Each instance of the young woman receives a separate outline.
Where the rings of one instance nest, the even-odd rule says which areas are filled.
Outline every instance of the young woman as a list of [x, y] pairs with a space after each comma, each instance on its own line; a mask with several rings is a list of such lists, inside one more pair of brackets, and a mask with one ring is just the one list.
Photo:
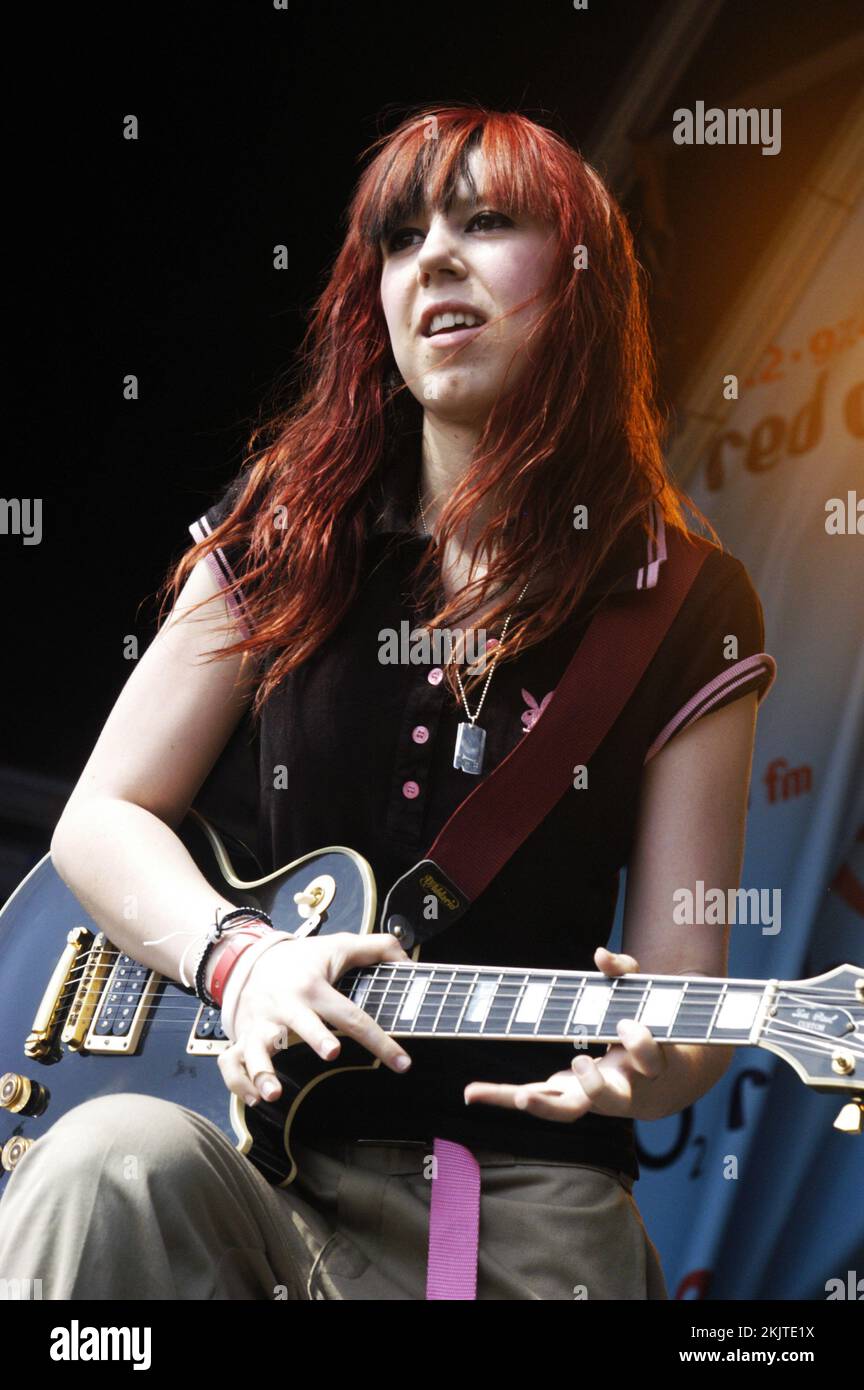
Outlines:
[[[288, 1029], [329, 1060], [349, 1035], [384, 1065], [340, 1073], [312, 1089], [294, 1128], [300, 1175], [288, 1189], [272, 1188], [211, 1122], [170, 1102], [134, 1095], [103, 1095], [67, 1113], [31, 1148], [0, 1203], [0, 1273], [42, 1279], [45, 1297], [375, 1299], [666, 1298], [662, 1270], [631, 1193], [638, 1174], [632, 1122], [671, 1115], [703, 1096], [727, 1068], [729, 1049], [658, 1044], [643, 1024], [619, 1024], [620, 1043], [576, 1053], [568, 1045], [412, 1040], [404, 1047], [334, 988], [348, 967], [407, 958], [389, 934], [280, 940], [239, 920], [203, 955], [212, 914], [235, 906], [211, 890], [174, 832], [235, 729], [249, 715], [257, 733], [259, 854], [267, 872], [328, 843], [351, 846], [371, 862], [380, 895], [424, 854], [457, 805], [537, 724], [601, 600], [663, 584], [670, 528], [686, 531], [681, 494], [664, 470], [643, 290], [626, 222], [598, 176], [564, 140], [521, 115], [459, 106], [423, 111], [377, 142], [351, 202], [347, 236], [313, 316], [292, 403], [251, 438], [249, 465], [190, 530], [196, 542], [173, 576], [174, 609], [125, 686], [56, 828], [51, 851], [57, 869], [116, 945], [178, 982], [201, 959], [199, 990], [222, 989], [232, 1044], [218, 1061], [226, 1087], [250, 1105], [279, 1094], [272, 1058]], [[716, 544], [638, 688], [586, 770], [461, 920], [435, 938], [434, 959], [456, 963], [718, 975], [726, 972], [726, 930], [673, 924], [673, 893], [698, 881], [725, 889], [739, 884], [756, 708], [775, 675], [763, 645], [761, 606], [742, 565]], [[387, 657], [403, 623], [486, 636], [485, 659], [419, 663]], [[467, 1240], [460, 1269], [427, 1268], [430, 1214], [456, 1182], [463, 1238], [479, 1218], [479, 1252]], [[622, 866], [628, 867], [622, 953], [607, 951]], [[130, 1154], [139, 1180], [123, 1181]]]

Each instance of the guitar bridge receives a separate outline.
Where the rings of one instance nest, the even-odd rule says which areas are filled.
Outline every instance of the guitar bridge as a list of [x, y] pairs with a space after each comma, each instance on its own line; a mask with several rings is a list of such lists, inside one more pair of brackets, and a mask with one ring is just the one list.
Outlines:
[[83, 926], [76, 926], [68, 932], [64, 949], [55, 967], [41, 1000], [29, 1034], [24, 1045], [25, 1057], [42, 1061], [56, 1060], [60, 1056], [59, 1034], [69, 1007], [70, 985], [81, 960], [85, 959], [93, 939], [93, 933]]

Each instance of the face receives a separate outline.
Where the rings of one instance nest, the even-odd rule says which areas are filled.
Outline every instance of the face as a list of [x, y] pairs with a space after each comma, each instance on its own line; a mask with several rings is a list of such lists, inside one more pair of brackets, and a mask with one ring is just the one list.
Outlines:
[[[395, 229], [382, 249], [381, 299], [395, 361], [410, 390], [427, 412], [447, 421], [480, 427], [503, 386], [511, 387], [525, 371], [524, 343], [529, 329], [542, 311], [545, 302], [544, 285], [552, 268], [556, 247], [552, 227], [528, 216], [508, 216], [483, 197], [484, 158], [475, 148], [468, 162], [477, 192], [476, 197], [462, 178], [449, 211], [424, 209], [409, 224]], [[437, 306], [480, 319], [483, 325], [471, 327], [433, 314]], [[534, 295], [535, 301], [497, 322], [492, 321]]]

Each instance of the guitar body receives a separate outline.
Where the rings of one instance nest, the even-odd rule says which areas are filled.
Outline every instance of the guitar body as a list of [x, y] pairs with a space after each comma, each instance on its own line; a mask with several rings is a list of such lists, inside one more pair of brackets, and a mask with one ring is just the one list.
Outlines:
[[[273, 1185], [290, 1185], [298, 1172], [291, 1145], [293, 1125], [310, 1090], [341, 1071], [378, 1069], [381, 1061], [344, 1035], [339, 1056], [328, 1064], [294, 1033], [272, 1060], [283, 1088], [279, 1099], [249, 1107], [226, 1090], [215, 1058], [229, 1046], [217, 1010], [207, 1008], [173, 982], [117, 951], [83, 909], [45, 856], [0, 911], [0, 1183], [57, 1118], [90, 1098], [114, 1092], [139, 1093], [173, 1101], [211, 1120]], [[864, 969], [842, 964], [816, 978], [792, 982], [634, 974], [612, 980], [598, 973], [422, 963], [418, 944], [409, 960], [349, 970], [336, 986], [393, 1037], [454, 1037], [585, 1043], [616, 1042], [616, 1021], [633, 1017], [645, 1023], [659, 1042], [762, 1046], [790, 1063], [807, 1086], [849, 1098], [835, 1125], [860, 1133], [864, 1115]], [[369, 863], [351, 849], [333, 846], [318, 850], [265, 877], [240, 844], [230, 846], [193, 810], [177, 832], [205, 877], [226, 898], [263, 909], [281, 931], [365, 934], [376, 929], [376, 887]]]
[[[226, 1089], [215, 1059], [228, 1045], [216, 1016], [178, 986], [146, 968], [128, 995], [117, 972], [125, 967], [114, 951], [82, 1044], [45, 1039], [43, 1056], [33, 1056], [27, 1045], [55, 966], [67, 948], [67, 936], [82, 927], [96, 939], [99, 929], [60, 878], [47, 854], [23, 881], [0, 912], [0, 1076], [6, 1084], [0, 1086], [0, 1153], [4, 1162], [0, 1182], [36, 1139], [65, 1112], [88, 1099], [115, 1092], [135, 1092], [174, 1101], [213, 1121], [274, 1185], [291, 1183], [297, 1170], [290, 1151], [290, 1128], [308, 1088], [345, 1067], [375, 1068], [381, 1063], [352, 1039], [342, 1038], [342, 1053], [331, 1063], [324, 1062], [300, 1037], [289, 1035], [287, 1049], [273, 1060], [284, 1090], [276, 1105], [261, 1101], [250, 1109]], [[203, 874], [224, 896], [265, 909], [278, 929], [296, 931], [304, 926], [293, 896], [326, 875], [334, 889], [315, 934], [372, 931], [375, 921], [376, 889], [369, 863], [349, 849], [333, 847], [305, 856], [267, 878], [240, 878], [222, 838], [194, 811], [177, 832]], [[20, 1106], [22, 1087], [8, 1080], [11, 1075], [39, 1085], [46, 1092], [40, 1114], [6, 1108], [10, 1099]], [[65, 990], [55, 990], [65, 1005], [72, 1002], [84, 971], [73, 965]]]

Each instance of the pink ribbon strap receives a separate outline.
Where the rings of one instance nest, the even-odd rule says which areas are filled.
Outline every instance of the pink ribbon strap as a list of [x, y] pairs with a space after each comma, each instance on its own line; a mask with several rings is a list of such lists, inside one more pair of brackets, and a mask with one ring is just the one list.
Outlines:
[[476, 1300], [480, 1204], [480, 1166], [469, 1149], [457, 1143], [436, 1137], [433, 1142], [434, 1168], [430, 1205], [426, 1300]]

